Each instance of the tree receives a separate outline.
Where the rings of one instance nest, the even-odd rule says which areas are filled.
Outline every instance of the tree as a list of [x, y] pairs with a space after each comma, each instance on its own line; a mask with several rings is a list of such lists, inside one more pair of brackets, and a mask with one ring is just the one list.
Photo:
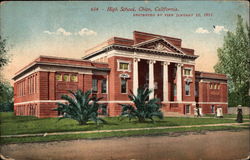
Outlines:
[[13, 88], [9, 83], [5, 82], [0, 82], [0, 112], [8, 112], [13, 111], [14, 102], [13, 101]]
[[[0, 74], [0, 111], [2, 112], [13, 111], [13, 87], [7, 82], [3, 79], [1, 73]], [[1, 35], [0, 38], [0, 72], [1, 72], [3, 68], [9, 61], [9, 56], [7, 55], [6, 44], [6, 39], [2, 39]]]
[[1, 35], [0, 37], [0, 69], [2, 69], [2, 67], [6, 65], [9, 61], [9, 59], [7, 55], [6, 44], [6, 39], [2, 39]]
[[69, 91], [71, 93], [72, 97], [67, 95], [62, 95], [62, 99], [66, 100], [68, 102], [66, 103], [57, 103], [58, 107], [58, 108], [53, 109], [62, 113], [63, 113], [63, 118], [62, 116], [59, 120], [66, 118], [69, 118], [78, 121], [80, 125], [87, 125], [87, 122], [91, 120], [95, 122], [95, 123], [104, 122], [102, 123], [106, 122], [102, 119], [98, 117], [98, 109], [104, 106], [98, 104], [98, 101], [102, 98], [96, 98], [95, 96], [91, 96], [91, 91], [87, 91], [84, 93], [83, 91], [79, 90], [75, 91], [77, 92]]
[[163, 118], [163, 114], [160, 110], [161, 104], [160, 105], [160, 100], [156, 98], [150, 99], [149, 98], [150, 93], [152, 93], [152, 90], [150, 90], [147, 88], [138, 88], [137, 91], [137, 95], [134, 95], [132, 91], [130, 91], [132, 95], [128, 95], [129, 99], [134, 103], [134, 106], [129, 104], [119, 104], [122, 106], [122, 110], [121, 117], [128, 117], [130, 121], [133, 118], [138, 118], [138, 121], [141, 122], [145, 122], [146, 119], [149, 119], [153, 121], [154, 123], [154, 121], [153, 117], [157, 117], [161, 119]]
[[248, 95], [250, 84], [250, 45], [249, 47], [250, 29], [247, 23], [244, 27], [242, 16], [238, 15], [237, 27], [235, 32], [227, 32], [227, 34], [224, 38], [224, 43], [222, 48], [218, 48], [217, 52], [218, 54], [219, 62], [213, 67], [217, 73], [222, 73], [227, 75], [229, 79], [228, 83], [229, 85], [229, 106], [234, 106], [239, 105], [250, 106], [250, 96]]

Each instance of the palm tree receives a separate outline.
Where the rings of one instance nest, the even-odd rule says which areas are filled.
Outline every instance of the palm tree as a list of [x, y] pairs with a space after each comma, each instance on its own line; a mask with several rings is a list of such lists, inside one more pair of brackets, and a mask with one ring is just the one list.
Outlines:
[[60, 117], [59, 121], [60, 120], [65, 118], [69, 118], [78, 121], [80, 125], [86, 125], [88, 121], [92, 120], [93, 121], [96, 123], [102, 122], [106, 122], [104, 120], [98, 117], [98, 109], [104, 106], [98, 104], [98, 101], [103, 98], [98, 98], [94, 96], [91, 96], [91, 90], [84, 92], [80, 90], [75, 91], [77, 92], [69, 91], [73, 96], [72, 97], [67, 95], [62, 95], [62, 99], [66, 100], [68, 102], [66, 103], [57, 103], [58, 107], [58, 108], [53, 109], [62, 113], [63, 113], [63, 117]]
[[146, 119], [149, 119], [153, 121], [154, 123], [154, 121], [153, 117], [157, 117], [161, 119], [163, 118], [163, 114], [160, 109], [161, 107], [160, 100], [156, 98], [150, 99], [149, 98], [149, 94], [153, 92], [147, 88], [138, 88], [137, 91], [137, 95], [134, 95], [132, 91], [130, 91], [131, 93], [132, 94], [128, 95], [129, 99], [134, 103], [134, 105], [126, 104], [119, 104], [122, 106], [122, 110], [121, 117], [128, 117], [130, 121], [133, 118], [138, 118], [138, 121], [141, 122], [145, 122]]

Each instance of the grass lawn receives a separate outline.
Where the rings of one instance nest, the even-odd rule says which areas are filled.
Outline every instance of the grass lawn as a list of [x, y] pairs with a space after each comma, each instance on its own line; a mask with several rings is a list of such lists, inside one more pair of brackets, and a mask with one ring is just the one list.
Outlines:
[[238, 126], [211, 126], [209, 127], [201, 127], [181, 128], [174, 128], [162, 129], [142, 130], [128, 131], [124, 131], [101, 133], [96, 133], [78, 134], [58, 135], [54, 135], [43, 137], [44, 136], [35, 137], [31, 137], [11, 138], [1, 138], [1, 144], [16, 143], [38, 142], [44, 142], [55, 141], [68, 140], [89, 139], [97, 139], [104, 138], [119, 137], [140, 136], [152, 136], [161, 135], [176, 136], [184, 134], [188, 132], [194, 132], [198, 133], [206, 131], [215, 131], [220, 130], [218, 131], [225, 130], [238, 131], [244, 129]]
[[13, 113], [0, 113], [0, 117], [1, 123], [0, 122], [1, 135], [27, 134], [30, 133], [44, 133], [70, 131], [81, 131], [104, 130], [120, 129], [135, 128], [157, 127], [162, 126], [173, 126], [196, 125], [206, 124], [229, 123], [235, 123], [235, 121], [229, 119], [201, 118], [197, 118], [175, 117], [166, 117], [162, 120], [156, 120], [156, 123], [146, 122], [148, 123], [137, 123], [136, 120], [129, 122], [128, 119], [121, 121], [116, 117], [109, 117], [103, 118], [109, 123], [107, 124], [96, 125], [91, 122], [87, 125], [83, 126], [78, 125], [77, 121], [66, 119], [59, 121], [58, 122], [58, 118], [52, 118], [40, 119], [35, 117], [27, 116], [14, 116]]
[[[226, 114], [222, 116], [225, 118], [235, 118], [236, 119], [237, 118], [237, 114]], [[243, 115], [243, 120], [246, 119], [250, 119], [250, 114], [248, 115]], [[204, 116], [210, 117], [214, 117], [214, 114], [207, 114]]]

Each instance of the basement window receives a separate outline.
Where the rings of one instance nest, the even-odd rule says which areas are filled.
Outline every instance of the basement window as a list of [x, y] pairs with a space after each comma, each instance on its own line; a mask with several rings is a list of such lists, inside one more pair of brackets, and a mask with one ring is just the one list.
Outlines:
[[185, 114], [190, 114], [190, 105], [185, 105]]

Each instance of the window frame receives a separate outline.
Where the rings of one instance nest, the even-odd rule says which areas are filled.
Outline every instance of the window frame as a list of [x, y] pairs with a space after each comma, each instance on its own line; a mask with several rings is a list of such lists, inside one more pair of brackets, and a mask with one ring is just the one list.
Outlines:
[[[92, 80], [92, 93], [98, 93], [98, 79], [94, 78]], [[94, 81], [96, 81], [96, 90], [94, 90]]]
[[[127, 81], [129, 80], [122, 78], [121, 77], [120, 83], [121, 81], [120, 86], [120, 92], [121, 94], [127, 94], [128, 92], [128, 85]], [[125, 80], [125, 82], [126, 92], [123, 93], [122, 90], [122, 81]]]
[[[68, 74], [63, 74], [63, 81], [66, 82], [70, 82], [70, 75]], [[68, 76], [67, 80], [64, 79], [64, 76]]]
[[[117, 60], [117, 71], [127, 72], [131, 72], [131, 61], [121, 60]], [[128, 69], [120, 69], [120, 63], [127, 63], [128, 65]]]
[[[191, 83], [185, 82], [185, 89], [184, 87], [185, 91], [185, 96], [191, 96]], [[189, 89], [188, 93], [190, 94], [187, 94], [186, 86], [188, 85]]]
[[174, 96], [177, 96], [177, 88], [176, 84], [173, 84], [173, 92]]
[[[70, 82], [74, 82], [77, 83], [78, 82], [78, 78], [77, 74], [71, 74], [70, 77]], [[75, 81], [74, 79], [73, 81], [72, 77], [76, 77]]]
[[[189, 67], [184, 67], [183, 70], [183, 76], [190, 77], [194, 76], [193, 75], [193, 68]], [[186, 75], [185, 73], [185, 70], [190, 70], [190, 75]]]
[[[102, 79], [101, 82], [101, 93], [103, 94], [107, 94], [107, 83], [107, 79]], [[106, 89], [105, 92], [103, 92], [103, 84], [105, 84], [106, 86], [105, 85]], [[103, 81], [106, 81], [106, 83], [103, 83]]]
[[211, 105], [210, 109], [211, 107], [211, 113], [215, 113], [215, 105]]
[[[190, 104], [186, 104], [185, 107], [185, 114], [191, 114], [191, 105]], [[188, 107], [188, 111], [187, 113], [187, 109]]]

